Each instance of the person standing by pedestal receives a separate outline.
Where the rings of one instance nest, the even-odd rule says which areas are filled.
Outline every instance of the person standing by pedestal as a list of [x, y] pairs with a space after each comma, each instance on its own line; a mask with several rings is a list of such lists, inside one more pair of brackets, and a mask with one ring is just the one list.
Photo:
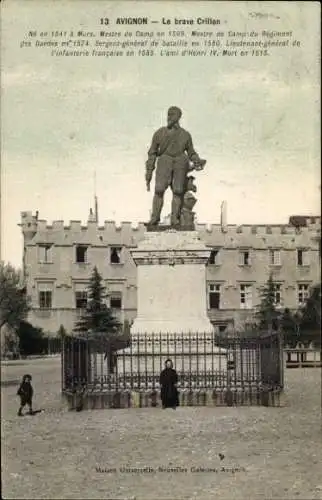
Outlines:
[[177, 406], [179, 406], [179, 400], [177, 387], [178, 377], [176, 370], [173, 368], [173, 364], [171, 359], [167, 359], [165, 363], [165, 369], [161, 372], [160, 376], [161, 396], [162, 405], [163, 409], [167, 408], [171, 408], [176, 409]]

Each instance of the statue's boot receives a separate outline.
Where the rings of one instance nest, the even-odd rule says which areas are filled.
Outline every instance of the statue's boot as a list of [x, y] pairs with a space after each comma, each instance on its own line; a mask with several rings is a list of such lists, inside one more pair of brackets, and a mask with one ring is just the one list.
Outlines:
[[152, 213], [151, 218], [149, 224], [150, 225], [157, 225], [160, 221], [160, 217], [163, 205], [163, 194], [161, 194], [155, 193], [154, 198], [153, 196]]
[[171, 217], [171, 226], [176, 227], [180, 226], [180, 217], [182, 202], [182, 197], [181, 195], [173, 194], [172, 204]]

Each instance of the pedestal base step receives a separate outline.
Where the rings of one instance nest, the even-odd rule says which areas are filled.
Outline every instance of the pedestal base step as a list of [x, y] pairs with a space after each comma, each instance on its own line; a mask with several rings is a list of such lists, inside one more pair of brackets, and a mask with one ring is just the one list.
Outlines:
[[[249, 391], [237, 390], [232, 391], [228, 389], [221, 391], [203, 391], [199, 390], [187, 391], [179, 391], [179, 407], [192, 406], [207, 406], [211, 407], [222, 406], [255, 406], [259, 405], [277, 407], [285, 406], [284, 396], [284, 392], [280, 389], [268, 391], [262, 389], [254, 388], [254, 391]], [[139, 392], [133, 391], [88, 392], [81, 395], [69, 392], [62, 393], [70, 410], [112, 409], [131, 408], [162, 408], [162, 405], [159, 391], [148, 390]]]

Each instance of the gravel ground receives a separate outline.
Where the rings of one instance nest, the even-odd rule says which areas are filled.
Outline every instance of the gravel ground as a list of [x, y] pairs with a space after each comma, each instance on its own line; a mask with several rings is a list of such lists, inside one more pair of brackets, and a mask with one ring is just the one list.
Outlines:
[[[60, 397], [60, 358], [9, 362], [2, 365], [2, 498], [11, 499], [79, 499], [172, 499], [295, 499], [322, 499], [321, 392], [321, 368], [286, 370], [287, 407], [282, 408], [250, 407], [227, 408], [223, 407], [179, 408], [175, 411], [150, 408], [118, 410], [98, 410], [76, 413], [65, 410]], [[32, 373], [35, 392], [35, 409], [43, 408], [44, 412], [20, 418], [16, 416], [18, 404], [16, 393], [18, 381], [24, 373]], [[144, 469], [140, 471], [121, 471], [122, 467]], [[190, 470], [194, 467], [214, 469], [212, 471]], [[159, 470], [163, 467], [177, 469], [172, 471]]]

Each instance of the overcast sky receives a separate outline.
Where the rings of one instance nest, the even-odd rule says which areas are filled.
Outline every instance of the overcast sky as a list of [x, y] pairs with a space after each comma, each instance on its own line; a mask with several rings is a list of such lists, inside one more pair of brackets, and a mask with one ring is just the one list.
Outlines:
[[[2, 192], [2, 258], [20, 266], [22, 253], [22, 240], [19, 227], [20, 212], [26, 210], [39, 211], [39, 217], [50, 222], [57, 219], [86, 221], [93, 202], [93, 174], [96, 169], [100, 223], [107, 219], [141, 221], [148, 220], [153, 195], [145, 191], [144, 164], [153, 132], [165, 122], [167, 107], [177, 105], [183, 109], [182, 126], [191, 132], [196, 150], [207, 160], [206, 170], [197, 174], [198, 202], [195, 208], [199, 222], [220, 222], [220, 202], [226, 199], [228, 206], [228, 223], [286, 223], [291, 214], [319, 214], [320, 196], [320, 167], [319, 36], [320, 7], [315, 2], [226, 2], [45, 2], [8, 0], [2, 3]], [[29, 29], [45, 30], [78, 28], [95, 30], [102, 15], [111, 17], [126, 16], [214, 17], [227, 21], [226, 30], [270, 29], [292, 31], [301, 44], [300, 48], [271, 50], [274, 56], [246, 58], [165, 58], [51, 58], [47, 50], [20, 48], [18, 43]], [[250, 17], [251, 12], [259, 12], [267, 16]], [[169, 211], [169, 194], [165, 214]]]

